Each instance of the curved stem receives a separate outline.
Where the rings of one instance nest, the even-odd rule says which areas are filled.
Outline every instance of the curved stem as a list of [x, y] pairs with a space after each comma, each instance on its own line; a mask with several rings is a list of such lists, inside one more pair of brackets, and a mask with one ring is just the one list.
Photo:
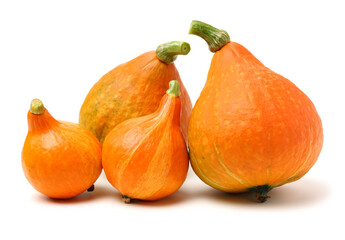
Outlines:
[[210, 25], [200, 21], [193, 20], [190, 27], [189, 34], [193, 34], [198, 36], [204, 39], [207, 43], [211, 52], [215, 52], [219, 50], [230, 41], [230, 37], [226, 31], [218, 29]]
[[262, 185], [254, 187], [248, 189], [249, 191], [253, 191], [256, 192], [256, 199], [260, 202], [262, 203], [266, 201], [266, 200], [271, 197], [266, 195], [271, 189], [272, 191], [273, 187], [267, 184], [263, 185]]
[[30, 111], [31, 113], [39, 115], [44, 113], [45, 109], [43, 104], [41, 100], [37, 99], [33, 99], [31, 102], [30, 107]]
[[180, 96], [180, 92], [179, 83], [177, 80], [173, 80], [169, 82], [169, 89], [165, 92], [170, 96], [174, 97], [178, 97]]
[[163, 62], [169, 64], [175, 61], [177, 57], [177, 55], [187, 55], [191, 49], [189, 44], [186, 42], [177, 41], [173, 41], [171, 42], [165, 43], [158, 46], [156, 50], [156, 54], [158, 59]]

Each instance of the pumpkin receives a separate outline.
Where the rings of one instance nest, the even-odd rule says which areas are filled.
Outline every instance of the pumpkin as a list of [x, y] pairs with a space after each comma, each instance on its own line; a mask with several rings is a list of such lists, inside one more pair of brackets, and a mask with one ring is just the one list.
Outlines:
[[121, 192], [124, 202], [129, 203], [132, 199], [151, 200], [157, 200], [170, 195], [179, 189], [186, 177], [189, 165], [187, 148], [180, 127], [180, 122], [181, 102], [179, 96], [179, 82], [175, 80], [170, 82], [170, 87], [162, 99], [158, 108], [154, 113], [144, 116], [124, 121], [115, 127], [106, 137], [103, 146], [102, 160], [104, 171], [108, 180], [115, 188]]
[[55, 120], [45, 108], [42, 102], [38, 99], [34, 99], [31, 103], [30, 110], [27, 115], [28, 123], [28, 133], [26, 137], [22, 152], [22, 165], [25, 176], [31, 185], [38, 191], [43, 194], [52, 198], [61, 199], [66, 199], [74, 197], [87, 190], [92, 191], [94, 187], [94, 183], [97, 179], [102, 171], [101, 158], [101, 145], [94, 135], [79, 124]]
[[147, 52], [128, 62], [118, 66], [103, 76], [92, 88], [88, 94], [81, 108], [80, 112], [79, 123], [86, 127], [90, 131], [103, 143], [105, 137], [114, 127], [125, 120], [149, 114], [156, 110], [164, 93], [168, 87], [170, 79], [175, 79], [180, 83], [181, 89], [181, 104], [182, 102], [181, 125], [182, 132], [187, 139], [187, 130], [189, 117], [192, 109], [192, 105], [188, 94], [181, 80], [178, 72], [173, 62], [179, 53], [185, 55], [191, 50], [188, 43], [175, 41], [163, 44], [157, 47], [156, 51]]
[[244, 47], [236, 42], [231, 42], [228, 34], [225, 30], [220, 30], [200, 21], [192, 21], [190, 33], [202, 37], [208, 44], [210, 49], [214, 54], [208, 74], [206, 83], [196, 103], [191, 115], [188, 132], [191, 165], [196, 174], [206, 183], [216, 189], [227, 192], [237, 192], [254, 191], [258, 200], [263, 203], [268, 197], [267, 193], [274, 188], [298, 180], [308, 172], [317, 160], [323, 145], [323, 132], [321, 120], [311, 100], [289, 80], [267, 68]]

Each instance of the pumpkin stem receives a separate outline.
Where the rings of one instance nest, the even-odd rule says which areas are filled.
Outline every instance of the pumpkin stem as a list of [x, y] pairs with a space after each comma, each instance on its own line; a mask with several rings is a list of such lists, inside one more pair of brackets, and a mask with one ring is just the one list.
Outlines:
[[266, 200], [271, 197], [266, 195], [271, 189], [272, 191], [273, 187], [269, 185], [265, 184], [266, 185], [262, 185], [255, 187], [250, 188], [247, 190], [256, 192], [256, 198], [258, 201], [262, 203], [266, 201]]
[[94, 191], [95, 187], [93, 184], [91, 187], [87, 189], [87, 192], [91, 192]]
[[165, 43], [158, 46], [156, 50], [156, 55], [159, 60], [165, 63], [169, 64], [175, 61], [177, 57], [177, 55], [187, 55], [191, 49], [189, 44], [186, 42], [177, 41], [173, 41], [171, 42]]
[[122, 195], [122, 199], [124, 203], [128, 204], [132, 202], [132, 198], [125, 195]]
[[189, 34], [193, 34], [198, 36], [204, 39], [207, 43], [211, 52], [215, 52], [219, 50], [229, 42], [230, 42], [230, 37], [226, 31], [218, 29], [210, 25], [200, 21], [194, 20], [193, 20], [190, 27]]
[[45, 109], [43, 104], [41, 100], [37, 99], [34, 99], [31, 101], [30, 110], [31, 113], [39, 115], [44, 113]]
[[173, 80], [169, 82], [169, 89], [165, 92], [170, 96], [174, 97], [178, 97], [180, 96], [180, 92], [179, 83], [177, 80]]

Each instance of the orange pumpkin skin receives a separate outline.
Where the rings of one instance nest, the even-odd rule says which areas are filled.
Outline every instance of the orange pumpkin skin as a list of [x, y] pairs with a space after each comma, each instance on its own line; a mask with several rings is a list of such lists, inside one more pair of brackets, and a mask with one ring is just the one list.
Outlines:
[[125, 120], [142, 116], [152, 113], [156, 110], [168, 86], [171, 79], [175, 79], [179, 81], [181, 88], [181, 100], [182, 104], [181, 121], [181, 126], [182, 132], [186, 138], [187, 136], [188, 121], [192, 108], [191, 100], [182, 82], [174, 63], [166, 64], [158, 59], [154, 50], [143, 54], [128, 62], [118, 66], [103, 76], [93, 87], [88, 94], [81, 108], [79, 122], [90, 131], [103, 143], [105, 136], [118, 124]]
[[52, 198], [61, 199], [66, 199], [74, 197], [85, 191], [92, 186], [99, 176], [102, 170], [101, 159], [101, 145], [94, 135], [78, 124], [68, 122], [56, 121], [46, 109], [43, 114], [39, 115], [34, 114], [29, 111], [28, 116], [28, 121], [29, 129], [22, 152], [22, 165], [24, 173], [27, 179], [34, 188], [41, 193]]
[[207, 184], [217, 189], [227, 192], [242, 192], [250, 190], [258, 192], [264, 187], [264, 193], [275, 187], [297, 180], [307, 173], [317, 160], [323, 144], [323, 133], [321, 120], [313, 104], [308, 97], [289, 80], [267, 68], [245, 48], [236, 42], [229, 42], [214, 54], [208, 75], [206, 84], [192, 112], [189, 124], [188, 134], [191, 163], [194, 171]]
[[179, 126], [180, 116], [180, 99], [166, 95], [163, 98], [157, 111], [149, 115], [125, 121], [115, 127], [108, 135], [105, 140], [103, 145], [102, 162], [105, 174], [108, 180], [116, 189], [120, 191], [125, 198], [147, 200], [157, 200], [170, 195], [179, 189], [183, 183], [186, 177], [189, 163], [187, 149]]

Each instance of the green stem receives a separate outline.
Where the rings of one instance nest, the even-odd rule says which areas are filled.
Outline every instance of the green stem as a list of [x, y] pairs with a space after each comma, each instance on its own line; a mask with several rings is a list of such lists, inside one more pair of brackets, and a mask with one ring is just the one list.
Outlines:
[[254, 187], [247, 189], [250, 191], [254, 191], [256, 194], [256, 198], [259, 202], [263, 203], [264, 202], [268, 199], [266, 198], [270, 198], [270, 196], [267, 196], [267, 194], [269, 191], [273, 189], [273, 187], [267, 184], [263, 185], [262, 185]]
[[173, 41], [171, 42], [165, 43], [158, 46], [156, 50], [156, 54], [158, 59], [165, 63], [169, 64], [175, 61], [177, 57], [177, 55], [187, 55], [191, 49], [189, 44], [186, 42], [177, 41]]
[[165, 92], [170, 96], [174, 97], [178, 97], [180, 96], [180, 92], [179, 83], [177, 80], [173, 80], [169, 82], [169, 89]]
[[214, 27], [210, 25], [200, 21], [193, 20], [190, 27], [189, 34], [193, 34], [198, 36], [204, 39], [207, 43], [211, 52], [215, 52], [219, 50], [229, 42], [230, 42], [230, 38], [228, 34], [225, 30], [221, 30]]
[[41, 100], [37, 99], [34, 99], [31, 101], [30, 110], [31, 113], [39, 115], [44, 113], [45, 109], [43, 104]]

